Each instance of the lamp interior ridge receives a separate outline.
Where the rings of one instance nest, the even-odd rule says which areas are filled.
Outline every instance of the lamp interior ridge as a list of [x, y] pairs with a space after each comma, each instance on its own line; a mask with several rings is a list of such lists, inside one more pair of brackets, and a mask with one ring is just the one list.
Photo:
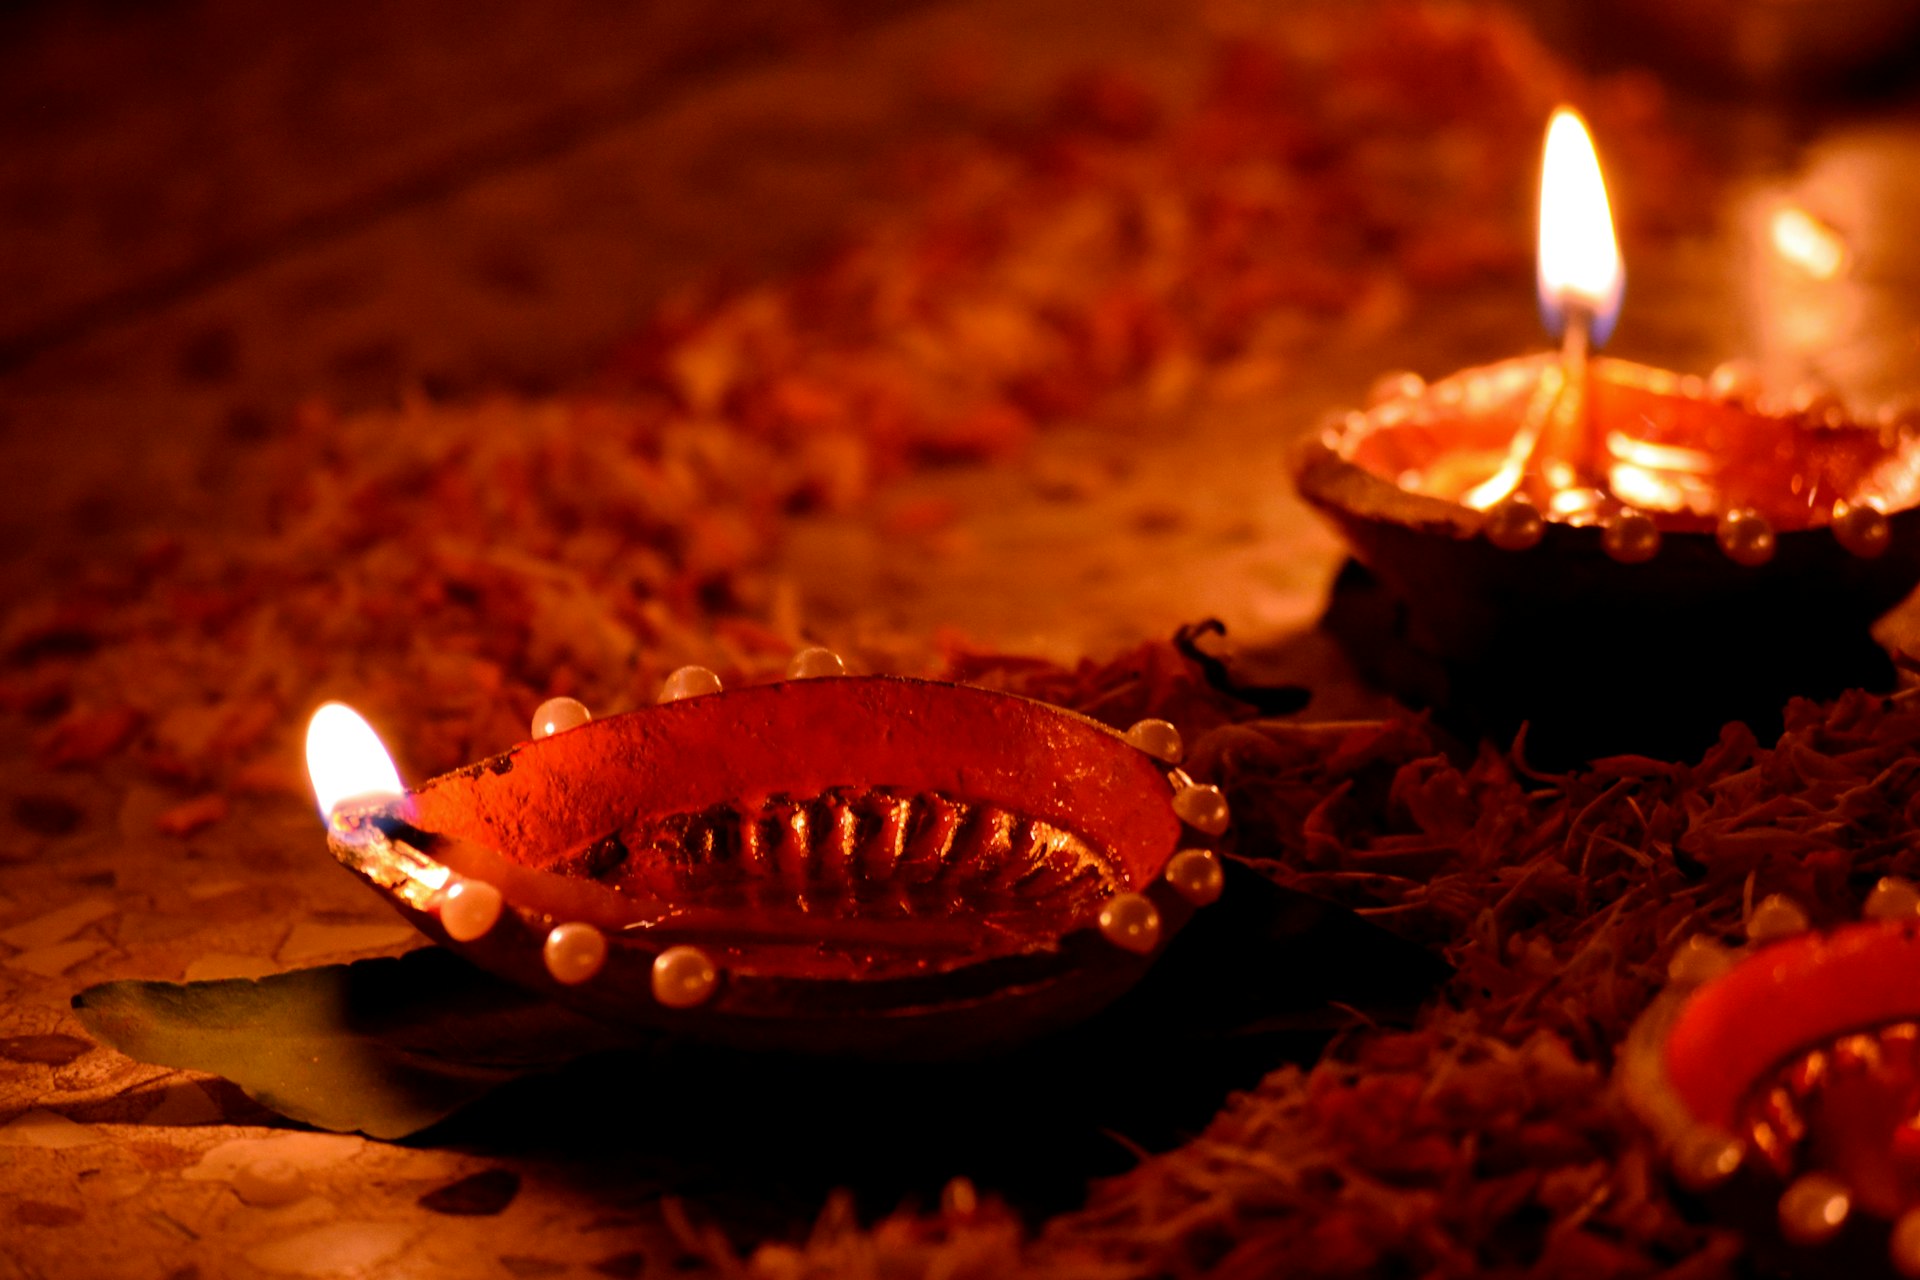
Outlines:
[[1073, 831], [999, 805], [887, 788], [840, 788], [812, 797], [769, 796], [754, 804], [725, 803], [692, 813], [649, 816], [563, 857], [548, 869], [588, 878], [623, 894], [675, 904], [660, 926], [691, 910], [748, 911], [759, 921], [786, 916], [899, 922], [898, 946], [936, 938], [916, 926], [964, 907], [983, 919], [1013, 927], [1084, 917], [1122, 886], [1105, 856]]

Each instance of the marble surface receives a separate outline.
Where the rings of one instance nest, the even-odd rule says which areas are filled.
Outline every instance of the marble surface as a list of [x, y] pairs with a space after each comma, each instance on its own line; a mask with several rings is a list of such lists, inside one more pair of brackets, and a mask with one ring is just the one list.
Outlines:
[[[1157, 0], [1102, 6], [1098, 23], [1064, 0], [742, 6], [572, 4], [535, 22], [523, 6], [449, 21], [445, 5], [416, 0], [272, 26], [231, 3], [19, 9], [0, 16], [0, 117], [29, 130], [0, 160], [0, 473], [11, 477], [0, 533], [46, 554], [6, 560], [0, 586], [16, 586], [221, 491], [220, 450], [312, 396], [353, 406], [413, 385], [455, 396], [494, 386], [537, 392], [578, 379], [661, 295], [718, 264], [751, 276], [795, 263], [876, 200], [870, 165], [912, 131], [966, 122], [933, 85], [969, 50], [1003, 70], [963, 108], [976, 119], [1020, 118], [1060, 73], [1092, 60], [1133, 66], [1172, 96], [1191, 89], [1204, 42], [1188, 6]], [[706, 1265], [716, 1246], [678, 1197], [728, 1191], [682, 1184], [635, 1151], [569, 1162], [561, 1144], [383, 1144], [276, 1123], [221, 1082], [140, 1065], [88, 1041], [66, 1009], [74, 990], [105, 979], [245, 976], [410, 947], [413, 934], [326, 858], [314, 817], [296, 797], [248, 798], [205, 834], [161, 835], [155, 819], [178, 799], [130, 776], [41, 770], [13, 722], [0, 749], [0, 1277], [631, 1276]], [[958, 625], [980, 643], [1065, 658], [1100, 653], [1216, 615], [1265, 671], [1315, 684], [1317, 717], [1364, 715], [1382, 706], [1311, 626], [1340, 553], [1285, 482], [1288, 442], [1327, 410], [1355, 403], [1382, 368], [1440, 373], [1535, 344], [1533, 302], [1505, 287], [1414, 300], [1404, 322], [1335, 336], [1274, 395], [1176, 416], [1140, 411], [1043, 435], [1016, 483], [965, 467], [910, 477], [875, 511], [809, 519], [790, 532], [780, 562], [825, 630], [874, 637]], [[1704, 101], [1687, 106], [1701, 134], [1724, 143], [1739, 178], [1702, 232], [1639, 248], [1616, 352], [1699, 372], [1743, 353], [1784, 384], [1816, 376], [1867, 405], [1919, 392], [1920, 264], [1906, 232], [1920, 203], [1920, 110], [1897, 98], [1856, 106]], [[1813, 279], [1768, 248], [1769, 219], [1791, 201], [1845, 237], [1850, 261], [1835, 279]], [[733, 1222], [785, 1232], [798, 1206], [734, 1206]], [[1659, 200], [1622, 175], [1621, 200]], [[1885, 632], [1896, 643], [1916, 625], [1903, 613]]]

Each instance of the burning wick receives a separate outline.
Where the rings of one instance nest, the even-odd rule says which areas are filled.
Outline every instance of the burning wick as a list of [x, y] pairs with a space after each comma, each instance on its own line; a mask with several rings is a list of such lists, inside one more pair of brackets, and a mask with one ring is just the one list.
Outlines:
[[[1572, 522], [1594, 518], [1605, 499], [1601, 444], [1588, 403], [1589, 356], [1610, 335], [1624, 293], [1624, 270], [1592, 138], [1577, 113], [1563, 107], [1554, 113], [1547, 132], [1542, 169], [1537, 262], [1538, 290], [1544, 325], [1561, 341], [1560, 359], [1545, 369], [1499, 471], [1466, 494], [1467, 505], [1490, 512], [1489, 537], [1510, 550], [1537, 544], [1542, 531], [1540, 509]], [[1517, 510], [1493, 510], [1511, 503]]]
[[[308, 769], [316, 798], [332, 839], [360, 849], [378, 842], [390, 845], [397, 841], [417, 851], [415, 860], [427, 865], [425, 858], [444, 842], [440, 837], [415, 827], [399, 810], [407, 810], [405, 788], [386, 749], [368, 722], [349, 706], [336, 702], [322, 705], [310, 720], [307, 741]], [[433, 889], [445, 884], [447, 876], [444, 868], [435, 868], [415, 877], [433, 881]]]
[[[380, 739], [364, 718], [345, 704], [328, 703], [317, 710], [309, 723], [307, 753], [310, 776], [336, 857], [415, 910], [437, 917], [441, 927], [455, 942], [473, 942], [490, 932], [503, 916], [507, 903], [501, 887], [471, 873], [473, 866], [496, 862], [487, 851], [457, 836], [428, 831], [414, 824], [413, 803]], [[561, 939], [546, 950], [548, 970], [560, 982], [577, 983], [596, 973], [605, 956], [605, 941], [591, 922], [564, 922], [553, 932]], [[566, 721], [591, 719], [586, 708], [570, 699], [556, 699], [543, 706], [533, 728], [537, 737], [550, 725], [555, 733], [573, 727]]]
[[442, 842], [441, 838], [415, 828], [402, 814], [409, 809], [406, 792], [390, 756], [369, 723], [349, 706], [335, 702], [322, 705], [310, 720], [306, 744], [309, 776], [332, 843], [367, 857], [380, 857], [426, 892], [439, 891], [449, 883], [450, 871], [429, 856]]
[[337, 811], [348, 802], [364, 805], [391, 801], [406, 794], [393, 762], [373, 729], [363, 717], [343, 703], [330, 702], [317, 709], [310, 721], [306, 746], [309, 774], [323, 819], [336, 830], [343, 821]]

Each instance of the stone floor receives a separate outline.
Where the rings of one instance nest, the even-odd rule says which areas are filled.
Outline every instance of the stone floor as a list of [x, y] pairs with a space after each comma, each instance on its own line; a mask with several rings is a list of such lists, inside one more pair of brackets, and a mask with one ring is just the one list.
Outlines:
[[[0, 537], [51, 554], [0, 561], [0, 588], [79, 560], [116, 533], [219, 496], [219, 451], [314, 396], [353, 406], [417, 387], [440, 397], [573, 385], [658, 298], [719, 266], [749, 280], [797, 262], [874, 206], [876, 161], [914, 133], [1023, 116], [1059, 75], [1089, 62], [1121, 62], [1178, 96], [1199, 73], [1201, 21], [1175, 0], [1042, 0], [810, 0], [805, 5], [683, 3], [448, 6], [436, 0], [264, 9], [227, 0], [178, 0], [152, 6], [26, 4], [0, 13], [0, 317]], [[155, 834], [165, 794], [128, 778], [39, 771], [16, 731], [0, 745], [0, 1277], [654, 1276], [709, 1248], [679, 1197], [727, 1200], [732, 1187], [676, 1177], [640, 1150], [569, 1156], [565, 1140], [384, 1144], [276, 1123], [221, 1082], [142, 1066], [85, 1039], [66, 1006], [77, 989], [107, 979], [245, 976], [405, 948], [414, 935], [328, 861], [313, 814], [293, 800], [248, 802], [204, 838]], [[1340, 550], [1290, 493], [1284, 463], [1292, 436], [1390, 367], [1438, 373], [1535, 344], [1531, 299], [1477, 294], [1424, 301], [1406, 324], [1330, 338], [1324, 358], [1273, 398], [1176, 419], [1141, 413], [1045, 435], [1016, 487], [986, 471], [955, 469], [910, 478], [891, 500], [949, 513], [903, 550], [884, 523], [858, 514], [798, 526], [782, 554], [811, 611], [847, 635], [960, 625], [981, 642], [1061, 657], [1104, 652], [1201, 616], [1219, 616], [1272, 673], [1316, 684], [1314, 715], [1337, 718], [1380, 707], [1311, 627]], [[1909, 392], [1920, 327], [1920, 263], [1904, 234], [1920, 198], [1920, 114], [1898, 102], [1821, 113], [1703, 104], [1698, 113], [1736, 149], [1742, 179], [1711, 233], [1635, 263], [1619, 351], [1692, 370], [1744, 352], [1784, 380], [1816, 375], [1867, 403]], [[1838, 282], [1796, 278], [1763, 249], [1763, 217], [1793, 197], [1848, 233], [1854, 265]], [[801, 1206], [734, 1205], [732, 1220], [787, 1231]]]

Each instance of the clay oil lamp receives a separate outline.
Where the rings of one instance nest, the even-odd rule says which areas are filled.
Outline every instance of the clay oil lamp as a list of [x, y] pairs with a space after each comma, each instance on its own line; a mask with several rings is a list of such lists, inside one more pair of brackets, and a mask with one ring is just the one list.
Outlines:
[[[1542, 312], [1561, 348], [1462, 371], [1429, 384], [1411, 373], [1383, 378], [1366, 410], [1343, 414], [1302, 446], [1295, 474], [1300, 493], [1339, 529], [1360, 566], [1337, 586], [1328, 624], [1373, 676], [1472, 731], [1509, 734], [1523, 720], [1554, 735], [1566, 754], [1693, 749], [1727, 718], [1767, 719], [1790, 696], [1887, 685], [1893, 670], [1866, 630], [1920, 579], [1920, 453], [1906, 424], [1854, 422], [1830, 397], [1775, 404], [1737, 364], [1704, 379], [1592, 354], [1610, 334], [1625, 281], [1597, 159], [1580, 119], [1564, 109], [1550, 125], [1543, 168], [1538, 273]], [[1341, 591], [1370, 593], [1368, 607], [1345, 609]]]
[[529, 742], [406, 791], [373, 731], [350, 708], [330, 703], [313, 717], [308, 757], [333, 853], [430, 937], [486, 969], [605, 1021], [745, 1047], [884, 1057], [948, 1057], [1003, 1047], [1088, 1015], [1129, 988], [1197, 908], [1221, 894], [1224, 867], [1208, 843], [1227, 827], [1225, 798], [1178, 770], [1181, 745], [1173, 725], [1146, 720], [1125, 734], [1049, 705], [977, 688], [904, 678], [844, 676], [833, 654], [815, 649], [798, 656], [787, 681], [724, 692], [713, 673], [690, 667], [670, 676], [659, 705], [598, 720], [565, 698], [541, 707]]
[[1865, 901], [1862, 919], [1824, 930], [1810, 929], [1805, 911], [1780, 896], [1762, 900], [1748, 916], [1746, 946], [1732, 950], [1704, 937], [1683, 943], [1671, 961], [1669, 984], [1635, 1026], [1622, 1052], [1615, 1078], [1627, 1102], [1653, 1135], [1674, 1180], [1781, 1264], [1801, 1274], [1920, 1277], [1920, 891], [1907, 881], [1882, 880]]

